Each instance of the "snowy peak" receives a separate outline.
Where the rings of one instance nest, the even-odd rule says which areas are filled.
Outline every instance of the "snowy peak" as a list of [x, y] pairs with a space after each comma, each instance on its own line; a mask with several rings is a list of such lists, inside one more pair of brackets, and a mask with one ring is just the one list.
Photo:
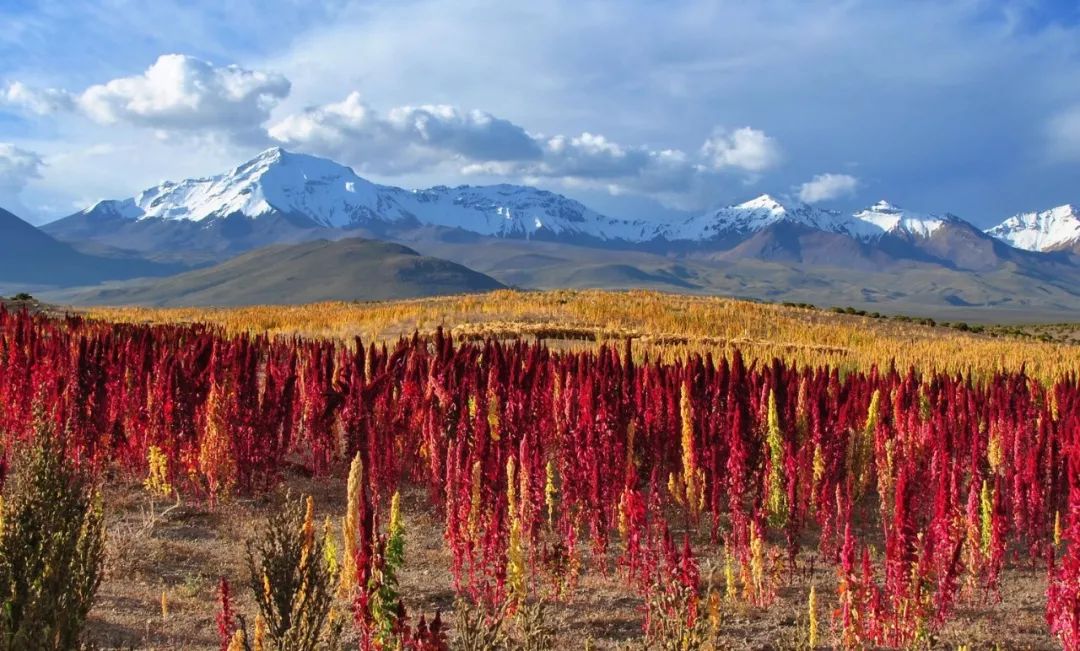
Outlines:
[[413, 191], [378, 185], [358, 176], [352, 169], [323, 158], [289, 152], [276, 146], [221, 175], [160, 184], [129, 200], [99, 204], [81, 214], [94, 218], [108, 214], [133, 219], [204, 221], [240, 215], [254, 220], [264, 215], [277, 214], [308, 219], [317, 227], [348, 228], [379, 223], [389, 224], [404, 223], [460, 228], [481, 234], [508, 237], [529, 237], [547, 234], [607, 239], [639, 240], [646, 238], [652, 226], [648, 223], [612, 219], [595, 212], [580, 203], [557, 194], [528, 187], [512, 185], [441, 187]]
[[786, 204], [766, 193], [748, 201], [729, 206], [689, 219], [682, 223], [657, 228], [657, 235], [670, 241], [677, 240], [701, 241], [758, 232], [778, 222], [787, 222], [825, 231], [840, 232], [842, 220], [839, 213], [814, 207], [804, 203]]
[[530, 238], [550, 235], [574, 238], [579, 237], [604, 241], [611, 240], [638, 241], [646, 239], [654, 225], [644, 221], [629, 221], [610, 218], [594, 211], [579, 202], [554, 193], [525, 186], [500, 184], [489, 186], [459, 186], [453, 188], [441, 186], [411, 192], [411, 211], [421, 223], [467, 230], [487, 235]]
[[142, 212], [140, 218], [180, 219], [195, 221], [227, 217], [238, 214], [251, 217], [277, 212], [307, 217], [320, 226], [339, 227], [347, 225], [361, 206], [369, 206], [374, 200], [375, 186], [355, 175], [351, 169], [328, 160], [306, 155], [289, 153], [279, 148], [272, 148], [263, 152], [253, 159], [221, 175], [178, 182], [167, 182], [142, 192], [133, 201]]
[[959, 222], [959, 219], [951, 215], [940, 216], [931, 214], [924, 214], [904, 209], [883, 199], [873, 205], [854, 214], [850, 223], [850, 232], [853, 236], [866, 240], [876, 239], [886, 234], [912, 237], [929, 238], [943, 226], [948, 223]]
[[748, 211], [764, 211], [780, 216], [787, 212], [787, 208], [784, 205], [769, 194], [763, 194], [748, 201], [729, 207], [733, 209]]
[[122, 219], [133, 220], [143, 215], [143, 211], [138, 207], [133, 199], [127, 199], [125, 200], [103, 200], [98, 202], [84, 212], [95, 216], [102, 219]]
[[1061, 249], [1080, 242], [1080, 209], [1072, 205], [1066, 204], [1046, 211], [1023, 213], [1011, 217], [985, 232], [990, 235], [1016, 248], [1042, 252]]

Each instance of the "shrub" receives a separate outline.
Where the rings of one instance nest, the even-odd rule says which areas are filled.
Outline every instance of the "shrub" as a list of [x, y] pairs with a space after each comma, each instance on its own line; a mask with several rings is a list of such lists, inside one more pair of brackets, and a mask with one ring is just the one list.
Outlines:
[[506, 633], [503, 628], [506, 617], [505, 609], [492, 609], [460, 598], [455, 605], [455, 623], [453, 648], [459, 651], [495, 651], [506, 647], [508, 640]]
[[457, 651], [544, 651], [555, 648], [555, 631], [545, 603], [541, 601], [532, 601], [513, 604], [506, 602], [496, 607], [459, 599], [455, 604], [456, 622], [453, 644], [449, 647]]
[[647, 647], [665, 651], [708, 651], [718, 648], [715, 639], [718, 629], [710, 619], [698, 613], [699, 597], [694, 589], [677, 581], [669, 584], [655, 586], [647, 600], [646, 606], [649, 611], [652, 624], [647, 636]]
[[375, 639], [384, 646], [391, 642], [400, 628], [403, 611], [398, 586], [397, 572], [404, 563], [405, 541], [403, 527], [401, 523], [399, 494], [395, 492], [392, 498], [391, 511], [387, 534], [374, 560], [368, 585], [370, 597], [369, 611], [365, 620], [370, 619]]
[[316, 649], [337, 648], [344, 623], [331, 615], [336, 579], [324, 559], [324, 541], [315, 534], [312, 498], [292, 500], [287, 494], [284, 506], [270, 517], [259, 538], [248, 543], [247, 558], [249, 569], [249, 584], [266, 628], [267, 648], [283, 651], [312, 651]]
[[16, 452], [11, 474], [4, 485], [0, 542], [0, 649], [78, 649], [80, 635], [102, 578], [104, 539], [101, 500], [90, 479], [67, 458], [63, 444], [49, 428], [39, 425], [33, 443]]

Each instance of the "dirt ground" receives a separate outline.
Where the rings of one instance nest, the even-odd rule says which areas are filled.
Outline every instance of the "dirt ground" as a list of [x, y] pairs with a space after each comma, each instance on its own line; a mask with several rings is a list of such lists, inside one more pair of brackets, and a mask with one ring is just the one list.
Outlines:
[[[235, 499], [212, 508], [200, 503], [150, 503], [148, 493], [136, 482], [113, 482], [105, 492], [109, 515], [109, 563], [89, 624], [89, 639], [104, 649], [216, 649], [218, 644], [215, 620], [217, 582], [222, 575], [231, 582], [239, 611], [251, 622], [256, 611], [248, 590], [244, 543], [254, 535], [286, 487], [295, 494], [313, 494], [318, 522], [329, 515], [337, 525], [345, 509], [343, 477], [317, 479], [291, 478], [279, 490], [258, 499]], [[1045, 567], [1008, 567], [1002, 578], [1000, 600], [966, 596], [934, 647], [948, 650], [964, 643], [970, 649], [1060, 649], [1049, 636], [1044, 618]], [[556, 634], [556, 649], [581, 649], [589, 639], [595, 649], [640, 648], [643, 603], [617, 574], [589, 571], [583, 576], [575, 592], [564, 601], [548, 603], [546, 613]], [[806, 601], [811, 583], [817, 587], [823, 641], [832, 641], [831, 614], [834, 607], [836, 579], [833, 568], [812, 562], [808, 554], [779, 588], [777, 602], [765, 610], [736, 605], [725, 609], [724, 642], [731, 649], [790, 649], [806, 630]], [[442, 526], [426, 503], [424, 492], [416, 490], [402, 496], [406, 536], [406, 563], [400, 575], [401, 592], [412, 617], [440, 611], [453, 630], [454, 594]], [[718, 561], [715, 548], [701, 544], [695, 549], [703, 566]]]

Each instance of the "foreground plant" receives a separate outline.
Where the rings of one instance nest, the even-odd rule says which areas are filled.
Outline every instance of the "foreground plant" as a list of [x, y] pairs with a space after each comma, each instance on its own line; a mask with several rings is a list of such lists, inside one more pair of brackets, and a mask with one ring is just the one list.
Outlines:
[[0, 524], [0, 649], [15, 651], [28, 649], [63, 650], [78, 648], [84, 625], [102, 578], [105, 543], [101, 499], [86, 473], [78, 469], [67, 456], [63, 443], [49, 428], [39, 425], [33, 443], [18, 450], [4, 486]]
[[404, 624], [405, 614], [399, 591], [397, 573], [404, 563], [405, 543], [404, 531], [400, 514], [400, 495], [396, 493], [392, 496], [390, 516], [387, 534], [373, 560], [371, 574], [368, 586], [370, 601], [367, 615], [370, 621], [375, 643], [385, 648], [391, 646], [400, 633], [408, 631]]
[[548, 615], [547, 604], [543, 601], [513, 602], [509, 601], [498, 607], [462, 600], [455, 603], [455, 624], [452, 644], [438, 649], [461, 651], [547, 651], [555, 648], [556, 640], [554, 627]]
[[659, 586], [652, 591], [647, 603], [651, 625], [646, 637], [650, 648], [655, 648], [664, 651], [703, 651], [716, 649], [713, 638], [718, 630], [709, 618], [700, 616], [698, 612], [698, 596], [695, 590], [678, 582], [665, 586]]
[[271, 516], [259, 537], [248, 544], [249, 584], [265, 627], [266, 649], [281, 651], [311, 651], [337, 647], [343, 631], [343, 622], [331, 614], [337, 578], [325, 561], [323, 540], [315, 534], [312, 497], [294, 500], [287, 495], [283, 507]]

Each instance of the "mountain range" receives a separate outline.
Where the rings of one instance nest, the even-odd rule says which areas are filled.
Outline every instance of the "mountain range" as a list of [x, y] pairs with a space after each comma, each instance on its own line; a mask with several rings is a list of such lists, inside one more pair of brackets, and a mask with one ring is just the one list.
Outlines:
[[808, 295], [821, 302], [939, 306], [1069, 312], [1080, 307], [1080, 217], [1072, 206], [1014, 216], [985, 232], [956, 215], [915, 212], [883, 201], [849, 214], [764, 195], [673, 223], [606, 217], [569, 197], [529, 187], [511, 185], [436, 187], [416, 191], [373, 183], [330, 160], [273, 148], [221, 175], [160, 184], [128, 199], [104, 201], [42, 227], [49, 236], [86, 251], [99, 249], [169, 265], [210, 265], [265, 246], [356, 237], [393, 241], [488, 274], [503, 283], [532, 287], [568, 286], [653, 287], [683, 291], [735, 293], [773, 299]]
[[[953, 214], [925, 214], [901, 208], [884, 201], [849, 215], [801, 203], [787, 204], [767, 195], [699, 215], [675, 224], [607, 217], [567, 197], [530, 187], [509, 185], [437, 187], [417, 191], [376, 184], [356, 175], [350, 168], [325, 159], [273, 148], [222, 175], [161, 184], [128, 199], [102, 201], [89, 208], [45, 226], [45, 231], [64, 240], [89, 240], [159, 256], [180, 252], [218, 257], [266, 244], [360, 229], [385, 235], [425, 226], [456, 230], [487, 237], [555, 241], [583, 245], [682, 251], [698, 249], [729, 250], [758, 234], [780, 225], [846, 237], [868, 249], [882, 249], [894, 257], [920, 257], [917, 250], [943, 264], [966, 268], [968, 262], [952, 259], [943, 240], [958, 237], [968, 243], [996, 239], [1016, 249], [1042, 252], [1066, 248], [1080, 239], [1080, 219], [1070, 206], [1013, 217], [985, 233]], [[989, 247], [995, 255], [1008, 257], [1005, 249]]]

